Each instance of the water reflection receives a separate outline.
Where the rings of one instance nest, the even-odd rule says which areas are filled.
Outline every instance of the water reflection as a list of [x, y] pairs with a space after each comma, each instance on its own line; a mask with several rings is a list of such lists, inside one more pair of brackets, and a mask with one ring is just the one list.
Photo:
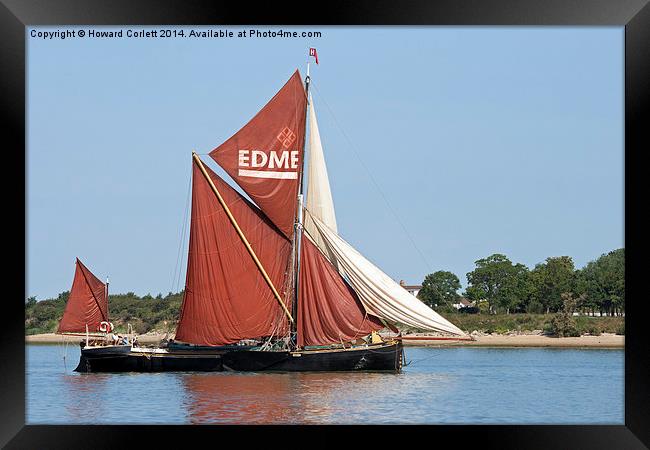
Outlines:
[[[406, 381], [407, 374], [363, 373], [266, 373], [248, 374], [227, 372], [215, 374], [185, 374], [182, 379], [185, 390], [188, 414], [191, 423], [288, 424], [345, 423], [372, 423], [397, 421], [394, 415], [397, 402], [406, 397], [411, 405], [418, 395], [423, 383], [427, 383], [430, 395], [437, 389], [448, 389], [444, 379], [432, 380], [432, 376], [422, 377], [412, 373], [407, 384], [399, 381]], [[432, 386], [431, 381], [438, 381]]]
[[106, 387], [110, 380], [110, 374], [65, 373], [61, 378], [62, 382], [62, 387], [65, 393], [65, 407], [67, 415], [73, 423], [83, 423], [94, 422], [97, 417], [106, 417], [109, 412], [103, 399], [106, 392]]
[[[119, 373], [100, 373], [80, 374], [72, 372], [69, 364], [66, 371], [61, 354], [54, 346], [33, 345], [28, 348], [26, 398], [27, 422], [31, 424], [151, 424], [170, 423], [295, 424], [433, 424], [448, 423], [478, 424], [623, 424], [624, 354], [621, 350], [578, 350], [457, 348], [453, 349], [409, 348], [406, 359], [413, 362], [400, 374], [366, 373]], [[68, 352], [68, 364], [80, 354], [77, 350]]]
[[186, 397], [189, 419], [191, 423], [291, 423], [291, 417], [289, 413], [294, 407], [288, 407], [287, 402], [297, 401], [292, 394], [295, 390], [295, 380], [283, 374], [249, 374], [227, 373], [212, 373], [210, 374], [186, 374], [183, 378], [183, 384], [186, 391]]

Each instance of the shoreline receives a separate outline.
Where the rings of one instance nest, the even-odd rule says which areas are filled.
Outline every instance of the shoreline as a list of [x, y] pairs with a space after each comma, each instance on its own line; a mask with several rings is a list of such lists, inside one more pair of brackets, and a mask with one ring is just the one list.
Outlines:
[[605, 333], [599, 336], [584, 335], [579, 337], [554, 337], [534, 334], [506, 335], [485, 335], [473, 336], [477, 340], [471, 341], [441, 341], [421, 339], [412, 339], [419, 337], [421, 338], [425, 336], [406, 336], [402, 338], [405, 346], [457, 346], [480, 347], [544, 348], [625, 348], [625, 336]]
[[[427, 339], [427, 335], [420, 334], [416, 335], [404, 335], [402, 339], [404, 346], [413, 347], [448, 347], [452, 346], [485, 347], [511, 347], [518, 348], [527, 347], [550, 348], [625, 348], [625, 336], [606, 333], [599, 336], [586, 335], [578, 337], [553, 337], [536, 334], [502, 335], [495, 334], [474, 336], [476, 340], [472, 341], [462, 341]], [[81, 336], [64, 336], [51, 333], [25, 336], [25, 344], [60, 344], [64, 342], [77, 345], [85, 338]], [[165, 333], [151, 333], [149, 334], [138, 335], [138, 341], [145, 345], [156, 345], [165, 337]]]

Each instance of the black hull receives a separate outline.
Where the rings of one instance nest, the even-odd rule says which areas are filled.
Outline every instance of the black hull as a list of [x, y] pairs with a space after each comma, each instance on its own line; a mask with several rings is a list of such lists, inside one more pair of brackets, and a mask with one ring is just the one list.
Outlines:
[[222, 362], [224, 370], [261, 372], [272, 371], [282, 372], [367, 371], [388, 371], [397, 373], [401, 371], [402, 365], [403, 351], [402, 342], [391, 344], [383, 344], [361, 348], [326, 350], [312, 350], [296, 352], [252, 351], [232, 351], [223, 355]]
[[162, 353], [148, 353], [136, 351], [121, 354], [106, 352], [102, 354], [92, 353], [82, 349], [79, 363], [75, 371], [80, 372], [155, 372], [178, 371], [222, 371], [221, 356], [227, 350], [203, 351], [190, 351], [186, 352], [180, 351], [173, 351]]
[[155, 372], [178, 371], [252, 371], [257, 372], [276, 371], [280, 372], [373, 371], [401, 372], [403, 357], [402, 342], [391, 344], [382, 344], [350, 349], [307, 350], [298, 352], [262, 351], [230, 346], [208, 350], [152, 349], [132, 349], [125, 346], [82, 349], [79, 363], [75, 372]]

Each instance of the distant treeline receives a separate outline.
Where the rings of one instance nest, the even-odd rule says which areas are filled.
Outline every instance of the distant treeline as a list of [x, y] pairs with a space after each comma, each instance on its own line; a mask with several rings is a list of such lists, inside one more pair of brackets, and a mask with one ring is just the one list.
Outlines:
[[[532, 270], [520, 263], [514, 263], [502, 254], [494, 254], [475, 262], [475, 269], [467, 274], [468, 287], [461, 295], [473, 302], [474, 306], [460, 310], [466, 312], [479, 312], [497, 314], [524, 313], [543, 314], [579, 311], [583, 313], [615, 316], [625, 314], [625, 266], [624, 249], [621, 248], [602, 255], [582, 268], [575, 269], [572, 258], [568, 256], [550, 257], [535, 266]], [[460, 302], [460, 279], [449, 271], [438, 271], [425, 277], [417, 298], [440, 312], [453, 312], [457, 309], [451, 306]]]
[[[623, 321], [609, 324], [606, 329], [593, 330], [583, 329], [579, 321], [577, 328], [569, 316], [574, 310], [620, 316], [625, 310], [624, 249], [618, 249], [603, 255], [577, 271], [570, 256], [550, 257], [530, 270], [525, 265], [512, 263], [504, 254], [495, 254], [475, 262], [476, 268], [467, 274], [468, 288], [460, 295], [461, 286], [458, 277], [451, 272], [439, 271], [426, 276], [418, 296], [423, 302], [444, 314], [458, 312], [453, 306], [463, 296], [474, 302], [474, 306], [460, 310], [463, 312], [506, 315], [513, 313], [543, 314], [556, 313], [553, 318], [543, 319], [539, 317], [527, 321], [527, 326], [561, 334], [564, 328], [569, 334], [576, 330], [588, 332], [616, 330], [623, 334]], [[119, 332], [125, 332], [129, 323], [139, 335], [152, 330], [163, 332], [174, 332], [178, 319], [183, 295], [182, 291], [177, 293], [139, 296], [132, 292], [109, 295], [109, 317]], [[69, 294], [67, 290], [56, 298], [39, 301], [34, 297], [26, 299], [26, 335], [55, 332], [64, 310]], [[474, 329], [522, 329], [520, 320], [515, 328], [509, 319], [501, 319], [497, 322], [468, 320], [446, 316], [468, 332]], [[552, 327], [551, 320], [557, 321]]]

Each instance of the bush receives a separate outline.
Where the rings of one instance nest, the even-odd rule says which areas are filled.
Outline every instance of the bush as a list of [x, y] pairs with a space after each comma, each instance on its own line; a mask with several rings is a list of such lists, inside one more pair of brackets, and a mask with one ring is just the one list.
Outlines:
[[555, 331], [553, 326], [551, 322], [551, 320], [545, 322], [543, 328], [544, 335], [545, 334], [555, 334]]
[[576, 322], [572, 315], [578, 302], [584, 298], [582, 296], [579, 298], [574, 298], [572, 293], [562, 293], [561, 295], [563, 302], [563, 309], [554, 315], [550, 322], [550, 331], [551, 333], [560, 337], [565, 337], [569, 336], [574, 337], [580, 336], [580, 332], [578, 330]]
[[599, 328], [595, 325], [588, 325], [584, 330], [584, 332], [594, 336], [598, 336], [601, 335], [601, 332]]
[[150, 330], [151, 328], [149, 324], [143, 321], [137, 321], [133, 327], [133, 328], [136, 334], [144, 334]]
[[549, 323], [549, 330], [551, 333], [560, 337], [566, 337], [570, 336], [572, 337], [581, 336], [577, 328], [576, 323], [572, 316], [568, 315], [563, 312], [560, 312], [555, 314], [552, 318]]
[[528, 313], [537, 314], [545, 313], [543, 305], [539, 302], [535, 300], [532, 300], [526, 308]]

